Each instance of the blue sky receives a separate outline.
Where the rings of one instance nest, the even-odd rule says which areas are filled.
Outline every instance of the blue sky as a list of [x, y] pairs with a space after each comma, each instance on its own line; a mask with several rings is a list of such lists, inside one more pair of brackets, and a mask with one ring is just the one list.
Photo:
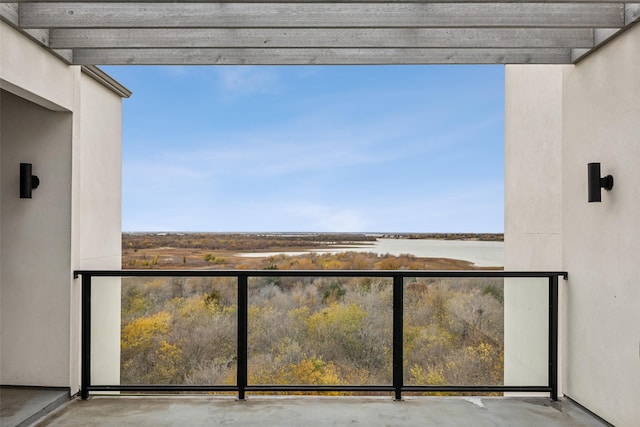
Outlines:
[[500, 66], [345, 66], [135, 67], [103, 67], [110, 74], [134, 92], [123, 106], [123, 231], [204, 231], [503, 232], [504, 67]]

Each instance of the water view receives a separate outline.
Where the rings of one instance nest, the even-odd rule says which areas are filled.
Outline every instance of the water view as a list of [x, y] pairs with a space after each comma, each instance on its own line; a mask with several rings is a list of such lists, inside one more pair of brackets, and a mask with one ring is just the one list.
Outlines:
[[504, 242], [498, 241], [454, 240], [410, 239], [398, 239], [380, 238], [373, 242], [365, 242], [355, 245], [343, 246], [333, 249], [312, 249], [305, 251], [268, 252], [258, 252], [238, 253], [237, 256], [259, 258], [282, 254], [290, 256], [302, 255], [312, 253], [369, 252], [382, 255], [387, 254], [397, 256], [404, 254], [409, 254], [418, 257], [441, 258], [457, 259], [471, 262], [480, 267], [501, 267], [504, 263]]

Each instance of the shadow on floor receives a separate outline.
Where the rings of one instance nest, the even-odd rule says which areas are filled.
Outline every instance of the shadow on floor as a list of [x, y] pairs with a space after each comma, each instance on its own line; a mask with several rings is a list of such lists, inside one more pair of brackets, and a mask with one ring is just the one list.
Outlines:
[[5, 427], [21, 427], [30, 425], [63, 404], [69, 401], [70, 397], [70, 392], [68, 388], [25, 387], [11, 386], [2, 386], [0, 389], [0, 426]]

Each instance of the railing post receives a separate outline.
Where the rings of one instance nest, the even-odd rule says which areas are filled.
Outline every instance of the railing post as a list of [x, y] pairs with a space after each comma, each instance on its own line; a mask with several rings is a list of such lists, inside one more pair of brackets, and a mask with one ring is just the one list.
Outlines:
[[549, 334], [548, 332], [549, 341], [548, 348], [549, 352], [548, 383], [551, 388], [550, 398], [555, 401], [558, 400], [558, 326], [558, 275], [553, 275], [549, 277]]
[[81, 295], [81, 381], [80, 396], [82, 400], [87, 400], [89, 396], [89, 389], [91, 378], [91, 286], [92, 276], [83, 272], [81, 282], [82, 286]]
[[395, 401], [402, 401], [403, 373], [403, 281], [403, 275], [397, 274], [393, 276], [393, 386], [395, 390]]
[[240, 273], [238, 276], [238, 319], [237, 324], [238, 328], [237, 339], [237, 374], [238, 400], [245, 400], [245, 391], [247, 384], [247, 378], [248, 336], [248, 275]]

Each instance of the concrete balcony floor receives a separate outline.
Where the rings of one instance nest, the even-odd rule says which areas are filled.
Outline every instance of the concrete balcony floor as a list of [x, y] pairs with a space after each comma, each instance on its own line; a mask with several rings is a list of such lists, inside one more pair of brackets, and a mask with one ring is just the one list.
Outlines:
[[69, 389], [65, 388], [31, 387], [22, 387], [0, 386], [0, 427], [20, 427], [30, 425], [47, 414], [69, 401]]
[[395, 402], [389, 397], [249, 396], [246, 401], [237, 401], [233, 397], [207, 396], [176, 396], [166, 397], [94, 396], [87, 401], [73, 400], [34, 425], [39, 427], [48, 426], [205, 426], [223, 425], [228, 426], [370, 426], [491, 426], [600, 427], [608, 425], [568, 399], [552, 402], [548, 398], [482, 397], [416, 397], [408, 396], [401, 402]]

